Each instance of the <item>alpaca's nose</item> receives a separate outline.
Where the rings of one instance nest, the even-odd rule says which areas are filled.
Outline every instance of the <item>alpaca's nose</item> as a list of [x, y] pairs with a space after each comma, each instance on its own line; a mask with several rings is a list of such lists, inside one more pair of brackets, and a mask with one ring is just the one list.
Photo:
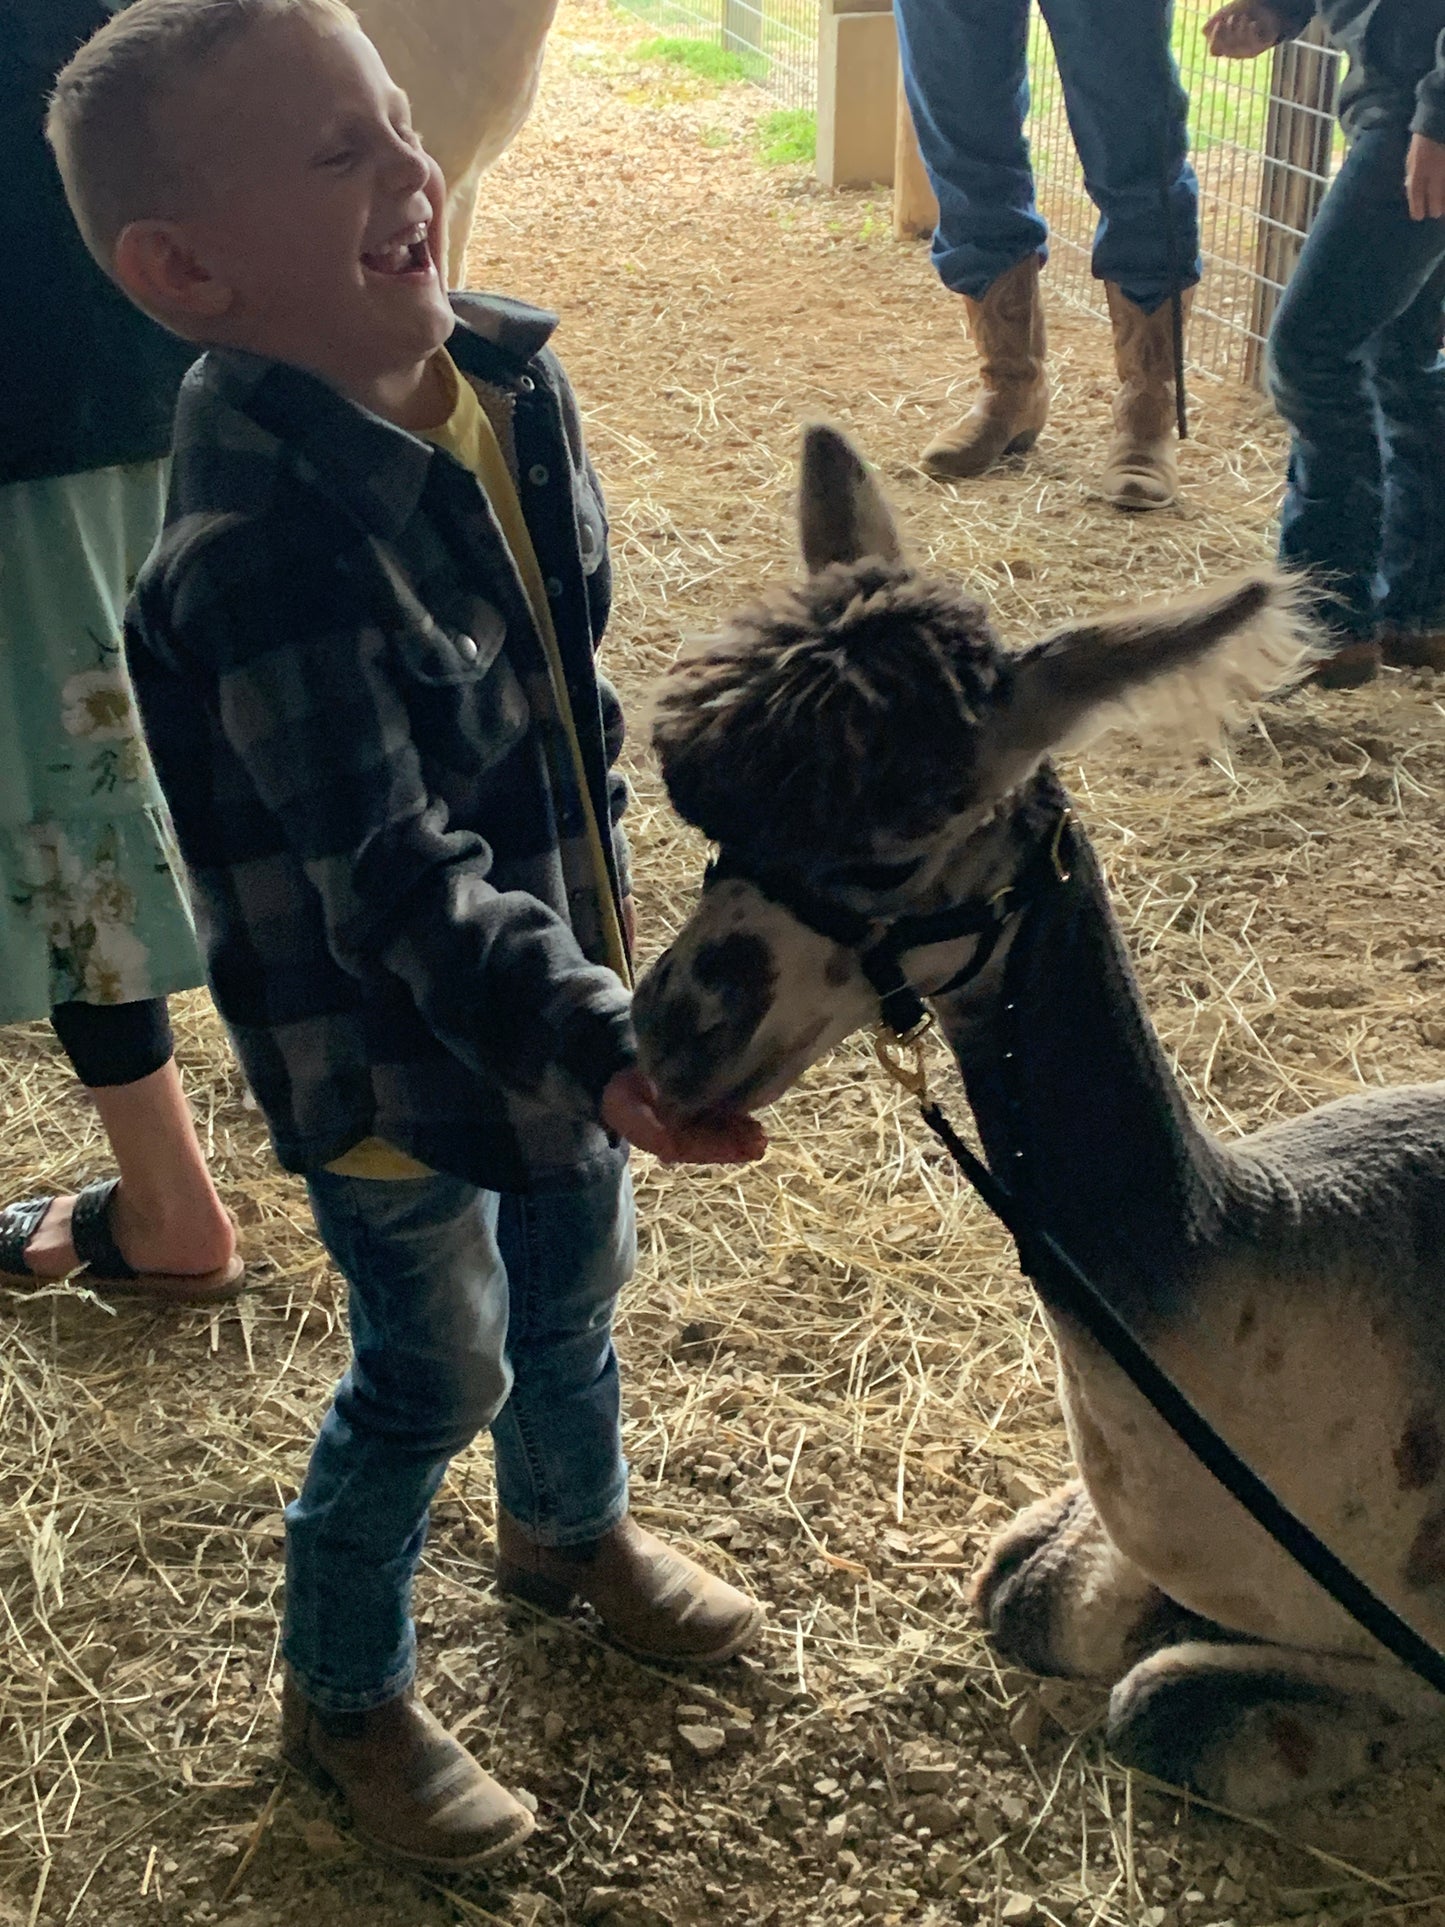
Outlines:
[[656, 1083], [666, 1100], [684, 1111], [704, 1108], [745, 1074], [758, 1028], [769, 1007], [774, 974], [767, 947], [751, 936], [737, 933], [702, 945], [683, 962], [671, 951], [663, 955], [637, 986], [633, 1008], [643, 1069]]

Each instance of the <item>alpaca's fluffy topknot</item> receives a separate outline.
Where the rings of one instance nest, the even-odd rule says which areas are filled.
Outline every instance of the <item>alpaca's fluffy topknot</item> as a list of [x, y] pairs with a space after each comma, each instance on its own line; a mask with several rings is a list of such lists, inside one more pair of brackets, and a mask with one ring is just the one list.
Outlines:
[[758, 851], [847, 853], [866, 849], [880, 824], [896, 836], [922, 834], [948, 814], [969, 783], [972, 729], [996, 689], [1005, 659], [982, 605], [947, 584], [919, 577], [903, 567], [871, 561], [829, 567], [796, 587], [773, 591], [673, 668], [659, 691], [654, 708], [654, 739], [674, 808], [713, 840]]

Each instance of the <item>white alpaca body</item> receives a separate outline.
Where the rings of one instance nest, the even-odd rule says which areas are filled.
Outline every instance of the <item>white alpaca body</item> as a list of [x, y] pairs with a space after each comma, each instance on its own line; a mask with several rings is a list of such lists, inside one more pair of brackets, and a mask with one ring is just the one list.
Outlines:
[[460, 286], [481, 175], [504, 151], [524, 123], [537, 93], [546, 37], [556, 12], [557, 0], [352, 0], [354, 10], [397, 84], [409, 95], [415, 127], [440, 167], [448, 187], [448, 281]]

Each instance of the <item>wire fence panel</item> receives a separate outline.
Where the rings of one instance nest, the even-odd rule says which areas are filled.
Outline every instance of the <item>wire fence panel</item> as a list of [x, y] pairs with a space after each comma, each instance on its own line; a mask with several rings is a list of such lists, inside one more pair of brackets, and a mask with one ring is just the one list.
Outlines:
[[739, 57], [744, 75], [778, 97], [785, 106], [814, 109], [817, 95], [818, 0], [620, 0], [625, 9], [656, 27], [659, 33], [707, 38]]
[[[1214, 0], [1178, 0], [1174, 45], [1190, 104], [1191, 153], [1200, 184], [1200, 216], [1204, 277], [1195, 298], [1189, 348], [1191, 370], [1257, 383], [1268, 325], [1343, 148], [1334, 115], [1341, 59], [1310, 35], [1254, 62], [1216, 61], [1205, 50], [1201, 25], [1214, 9]], [[1092, 279], [1089, 261], [1097, 214], [1086, 192], [1067, 123], [1062, 88], [1045, 25], [1036, 15], [1030, 42], [1031, 111], [1028, 123], [1039, 203], [1052, 231], [1049, 283], [1064, 297], [1101, 315], [1107, 312], [1101, 284]]]

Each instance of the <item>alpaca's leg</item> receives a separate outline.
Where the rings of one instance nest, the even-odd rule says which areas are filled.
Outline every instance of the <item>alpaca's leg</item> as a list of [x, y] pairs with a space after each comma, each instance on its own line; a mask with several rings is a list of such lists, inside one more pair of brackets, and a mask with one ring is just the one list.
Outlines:
[[1210, 1627], [1174, 1604], [1109, 1540], [1082, 1485], [1074, 1481], [1023, 1511], [993, 1544], [974, 1582], [973, 1599], [996, 1644], [1013, 1660], [1040, 1673], [1115, 1679], [1144, 1654], [1171, 1641], [1208, 1635]]
[[1121, 1762], [1237, 1810], [1256, 1812], [1329, 1792], [1427, 1742], [1445, 1740], [1445, 1698], [1391, 1662], [1308, 1653], [1272, 1645], [1195, 1643], [1156, 1650], [1116, 1685], [1111, 1696], [1107, 1742]]

